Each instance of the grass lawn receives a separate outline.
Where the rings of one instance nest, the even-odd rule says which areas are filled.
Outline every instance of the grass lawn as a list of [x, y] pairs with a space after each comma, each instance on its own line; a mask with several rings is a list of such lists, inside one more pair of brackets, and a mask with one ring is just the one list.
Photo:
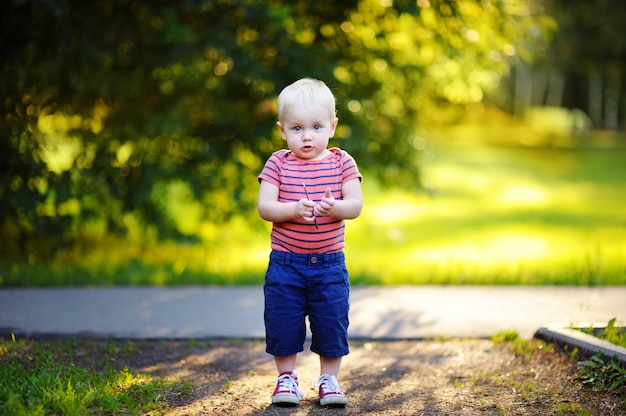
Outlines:
[[190, 389], [190, 384], [182, 381], [170, 381], [135, 372], [127, 367], [120, 368], [115, 365], [116, 357], [127, 356], [138, 353], [138, 346], [130, 341], [121, 347], [111, 341], [106, 342], [80, 341], [39, 342], [31, 340], [0, 340], [0, 415], [37, 415], [56, 414], [60, 415], [119, 414], [144, 414], [168, 407], [168, 396], [184, 393]]
[[[426, 284], [625, 285], [626, 278], [626, 150], [594, 148], [548, 148], [494, 146], [472, 143], [432, 141], [421, 155], [426, 193], [417, 186], [399, 186], [378, 183], [367, 176], [363, 184], [365, 204], [361, 217], [347, 222], [346, 254], [353, 284]], [[94, 248], [79, 247], [63, 252], [51, 263], [0, 261], [0, 286], [262, 284], [269, 251], [269, 224], [255, 216], [247, 219], [236, 218], [227, 224], [197, 224], [204, 230], [213, 230], [216, 236], [202, 244], [146, 241], [141, 234], [123, 241], [103, 237]]]
[[621, 285], [626, 283], [626, 208], [626, 175], [625, 150], [487, 147], [468, 144], [436, 143], [424, 153], [424, 178], [429, 194], [367, 188], [368, 202], [362, 218], [350, 226], [347, 253], [353, 275], [367, 283], [464, 284], [530, 284]]

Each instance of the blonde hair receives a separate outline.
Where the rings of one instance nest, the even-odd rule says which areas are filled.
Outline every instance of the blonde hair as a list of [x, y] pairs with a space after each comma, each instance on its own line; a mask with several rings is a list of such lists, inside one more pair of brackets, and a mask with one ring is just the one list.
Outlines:
[[332, 120], [336, 117], [335, 98], [328, 86], [322, 81], [311, 78], [303, 78], [289, 85], [282, 90], [278, 97], [277, 103], [279, 120], [282, 120], [287, 108], [294, 105], [301, 105], [308, 109], [323, 107], [328, 108], [329, 114], [329, 119]]

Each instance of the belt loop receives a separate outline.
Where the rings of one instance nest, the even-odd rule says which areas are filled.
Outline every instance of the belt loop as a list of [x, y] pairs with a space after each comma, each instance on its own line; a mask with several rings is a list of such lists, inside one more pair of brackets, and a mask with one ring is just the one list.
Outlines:
[[329, 269], [329, 267], [330, 259], [328, 254], [323, 254], [323, 259], [324, 267], [325, 269]]
[[292, 253], [290, 252], [286, 252], [285, 259], [285, 265], [289, 266], [291, 261], [291, 257]]

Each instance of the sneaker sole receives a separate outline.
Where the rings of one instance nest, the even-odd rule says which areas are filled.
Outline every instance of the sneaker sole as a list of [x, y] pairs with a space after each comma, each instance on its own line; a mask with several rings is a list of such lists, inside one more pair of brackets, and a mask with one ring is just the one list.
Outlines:
[[343, 396], [338, 395], [335, 395], [331, 396], [320, 399], [320, 405], [322, 406], [343, 407], [347, 405], [347, 398]]
[[296, 397], [292, 395], [274, 395], [276, 396], [272, 396], [272, 404], [280, 406], [295, 406], [299, 404], [299, 398]]

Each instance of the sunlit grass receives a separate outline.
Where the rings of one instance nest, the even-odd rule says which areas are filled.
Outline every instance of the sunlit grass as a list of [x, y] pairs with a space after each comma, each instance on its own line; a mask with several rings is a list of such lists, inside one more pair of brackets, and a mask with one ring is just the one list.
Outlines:
[[[121, 369], [114, 369], [116, 351], [103, 353], [103, 346], [97, 343], [68, 341], [45, 343], [21, 340], [0, 340], [0, 415], [44, 415], [48, 414], [69, 415], [108, 414], [144, 414], [169, 407], [166, 396], [187, 392], [188, 388], [185, 383], [168, 381], [160, 378], [154, 378], [149, 375], [136, 373], [125, 367]], [[89, 353], [94, 353], [104, 358], [97, 362], [93, 362]]]
[[626, 202], [623, 186], [626, 181], [626, 172], [621, 166], [626, 155], [623, 151], [488, 148], [473, 146], [456, 146], [448, 148], [431, 150], [430, 161], [425, 168], [425, 177], [430, 194], [368, 190], [370, 199], [362, 219], [350, 225], [348, 253], [351, 271], [366, 283], [463, 284], [532, 284], [622, 285], [626, 283], [626, 210], [620, 209]]
[[[363, 184], [365, 205], [361, 218], [348, 221], [346, 256], [353, 284], [439, 284], [626, 285], [626, 180], [626, 150], [487, 147], [434, 142], [424, 153], [423, 175], [427, 190], [410, 190], [378, 183], [367, 176]], [[0, 264], [0, 286], [96, 285], [261, 284], [268, 259], [270, 226], [255, 215], [251, 218], [236, 218], [228, 223], [211, 225], [215, 230], [204, 244], [166, 242], [157, 244], [144, 239], [121, 241], [103, 238], [94, 249], [76, 248], [59, 256], [53, 264], [7, 262]]]

